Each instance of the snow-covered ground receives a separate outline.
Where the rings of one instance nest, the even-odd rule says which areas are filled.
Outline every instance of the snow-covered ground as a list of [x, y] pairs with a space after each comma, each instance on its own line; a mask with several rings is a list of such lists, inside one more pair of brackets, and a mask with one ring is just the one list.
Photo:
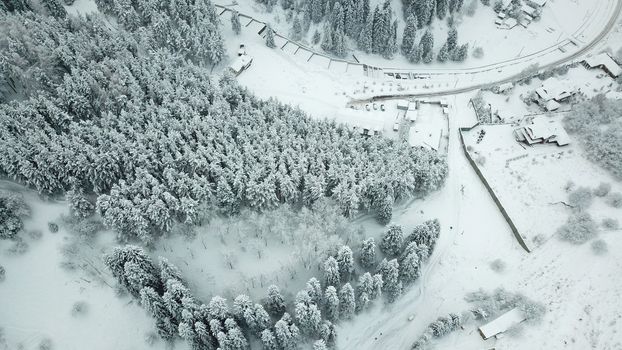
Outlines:
[[[80, 255], [75, 263], [79, 266], [85, 263], [96, 268], [102, 273], [95, 276], [80, 268], [72, 271], [62, 267], [63, 262], [67, 261], [65, 250], [75, 237], [62, 227], [58, 233], [51, 233], [48, 229], [48, 221], [59, 222], [59, 216], [68, 212], [66, 203], [44, 201], [31, 191], [1, 180], [0, 189], [18, 190], [24, 196], [32, 211], [31, 219], [25, 220], [25, 231], [40, 231], [43, 235], [38, 239], [29, 238], [27, 234], [22, 234], [30, 249], [19, 256], [8, 252], [13, 242], [0, 239], [0, 263], [6, 270], [6, 278], [0, 285], [1, 315], [0, 324], [9, 349], [39, 350], [41, 342], [49, 340], [53, 349], [78, 350], [143, 349], [149, 347], [145, 340], [147, 334], [155, 332], [154, 321], [139, 305], [128, 296], [120, 297], [116, 295], [113, 279], [102, 266], [101, 254], [113, 244], [111, 233], [100, 233], [98, 239], [81, 248], [89, 251], [90, 255]], [[166, 349], [165, 343], [156, 340], [151, 349]], [[72, 312], [75, 303], [83, 303], [84, 307], [81, 313]], [[181, 341], [176, 348], [182, 350], [187, 347]]]
[[[462, 153], [458, 140], [457, 127], [472, 125], [476, 121], [472, 113], [459, 113], [450, 120], [451, 131], [449, 153], [450, 175], [445, 187], [428, 198], [404, 209], [399, 215], [395, 215], [395, 221], [407, 225], [422, 219], [421, 213], [441, 219], [442, 231], [438, 245], [420, 280], [393, 305], [372, 310], [341, 326], [340, 349], [409, 349], [428, 324], [440, 316], [451, 312], [460, 313], [469, 309], [463, 298], [468, 293], [482, 288], [489, 291], [501, 287], [513, 292], [519, 292], [545, 305], [547, 311], [541, 323], [535, 326], [525, 326], [521, 334], [483, 341], [473, 323], [437, 342], [435, 348], [440, 349], [588, 349], [621, 349], [622, 337], [618, 330], [621, 317], [619, 299], [622, 292], [622, 281], [615, 276], [622, 266], [622, 251], [616, 249], [622, 242], [619, 232], [604, 232], [599, 235], [611, 248], [606, 256], [595, 256], [588, 245], [576, 246], [553, 238], [531, 254], [523, 250], [514, 238], [508, 225]], [[546, 233], [552, 234], [558, 227], [546, 224], [551, 220], [564, 221], [568, 212], [560, 211], [556, 217], [535, 217], [532, 221], [542, 224]], [[499, 258], [508, 265], [503, 273], [495, 272], [489, 264]], [[555, 173], [573, 173], [573, 163], [566, 163]], [[470, 96], [461, 95], [454, 99], [454, 105], [464, 105]], [[575, 176], [586, 180], [586, 185], [593, 185], [596, 179], [586, 179], [592, 175], [583, 173]], [[604, 207], [595, 203], [593, 213], [598, 213]], [[611, 214], [622, 220], [622, 210]], [[407, 321], [413, 315], [413, 321]]]

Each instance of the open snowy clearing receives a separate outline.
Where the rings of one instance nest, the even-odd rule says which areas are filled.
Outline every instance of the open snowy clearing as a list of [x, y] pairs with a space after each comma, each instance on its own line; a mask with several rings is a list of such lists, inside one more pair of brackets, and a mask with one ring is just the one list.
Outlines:
[[[612, 248], [606, 256], [595, 256], [587, 244], [578, 247], [554, 238], [530, 254], [524, 251], [513, 236], [508, 225], [460, 150], [456, 126], [473, 125], [474, 115], [462, 114], [450, 120], [452, 127], [449, 152], [450, 175], [446, 185], [440, 193], [431, 196], [415, 207], [407, 208], [395, 220], [400, 223], [415, 220], [421, 211], [440, 218], [443, 229], [439, 243], [429, 265], [416, 285], [402, 296], [400, 300], [386, 309], [377, 309], [341, 326], [340, 349], [408, 349], [428, 324], [439, 316], [452, 312], [458, 313], [468, 310], [468, 305], [463, 299], [466, 294], [482, 288], [489, 291], [500, 287], [523, 294], [545, 305], [548, 310], [542, 322], [536, 325], [525, 325], [519, 334], [483, 341], [474, 323], [434, 343], [436, 349], [481, 349], [494, 347], [498, 349], [582, 349], [586, 348], [619, 349], [622, 345], [622, 337], [617, 329], [622, 315], [617, 307], [622, 291], [622, 282], [615, 277], [621, 266], [622, 251]], [[608, 231], [600, 234], [610, 247], [615, 247], [622, 243], [621, 233]], [[501, 273], [493, 271], [489, 264], [500, 258], [508, 267]], [[561, 210], [553, 218], [547, 217], [546, 222], [553, 219], [563, 222], [568, 214]], [[469, 96], [457, 96], [455, 103], [461, 105], [467, 103]], [[552, 236], [557, 227], [547, 225], [544, 232]], [[604, 207], [595, 203], [594, 215]], [[622, 220], [622, 212], [618, 211], [612, 214]], [[414, 314], [413, 321], [407, 320]]]
[[[155, 331], [152, 318], [139, 305], [126, 295], [120, 298], [116, 293], [113, 280], [104, 267], [100, 255], [114, 245], [112, 233], [100, 234], [98, 241], [93, 241], [91, 246], [81, 247], [88, 252], [74, 261], [80, 267], [75, 270], [63, 268], [63, 263], [67, 261], [65, 251], [75, 237], [62, 227], [58, 233], [50, 233], [47, 222], [58, 222], [60, 216], [68, 214], [66, 202], [44, 202], [31, 191], [2, 180], [0, 189], [17, 191], [23, 195], [32, 210], [31, 219], [25, 220], [25, 230], [42, 232], [41, 238], [33, 239], [24, 234], [29, 248], [25, 253], [16, 255], [8, 251], [13, 243], [5, 240], [0, 241], [0, 260], [6, 271], [6, 278], [0, 285], [0, 298], [3, 302], [0, 324], [6, 341], [6, 349], [18, 349], [31, 350], [40, 349], [40, 343], [49, 340], [53, 349], [81, 350], [86, 348], [99, 350], [120, 349], [140, 349], [148, 347], [145, 338]], [[166, 349], [165, 344], [156, 339], [152, 349]], [[75, 312], [76, 303], [83, 304], [82, 311]], [[186, 344], [179, 342], [177, 349], [186, 349]]]

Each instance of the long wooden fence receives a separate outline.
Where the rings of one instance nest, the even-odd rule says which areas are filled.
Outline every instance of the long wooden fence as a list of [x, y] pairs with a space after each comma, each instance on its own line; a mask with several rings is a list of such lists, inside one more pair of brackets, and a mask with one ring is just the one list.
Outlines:
[[515, 237], [522, 248], [528, 252], [532, 252], [531, 251], [521, 234], [494, 191], [477, 165], [473, 159], [468, 151], [466, 146], [464, 140], [463, 132], [467, 132], [480, 125], [479, 123], [478, 123], [471, 127], [467, 127], [459, 128], [460, 140], [463, 151], [467, 159], [486, 188], [503, 216], [510, 227]]

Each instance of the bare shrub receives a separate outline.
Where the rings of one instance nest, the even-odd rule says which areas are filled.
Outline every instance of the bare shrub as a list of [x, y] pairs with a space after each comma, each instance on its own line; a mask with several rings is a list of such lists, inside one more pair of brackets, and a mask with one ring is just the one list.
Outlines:
[[38, 348], [40, 350], [52, 350], [53, 348], [51, 339], [47, 338], [44, 339], [40, 341]]
[[48, 228], [51, 233], [57, 233], [59, 230], [59, 225], [54, 222], [49, 222], [48, 224]]
[[19, 238], [17, 238], [13, 243], [7, 250], [7, 252], [11, 255], [20, 255], [24, 254], [28, 251], [29, 247], [29, 246], [23, 239]]
[[6, 272], [5, 268], [1, 265], [0, 266], [0, 282], [3, 282], [6, 278]]
[[577, 213], [569, 217], [566, 223], [557, 229], [557, 234], [564, 240], [574, 244], [582, 244], [594, 238], [597, 232], [597, 225], [589, 214], [583, 212], [581, 213]]
[[43, 234], [41, 230], [32, 230], [28, 231], [28, 236], [33, 240], [38, 240], [42, 238]]
[[593, 196], [592, 192], [589, 188], [585, 187], [580, 187], [569, 194], [568, 199], [570, 207], [571, 206], [576, 210], [583, 211], [590, 207], [593, 201]]
[[622, 193], [618, 192], [613, 192], [615, 193], [610, 193], [608, 197], [607, 198], [607, 204], [615, 208], [622, 208]]
[[615, 230], [619, 229], [619, 222], [617, 219], [611, 218], [606, 218], [602, 220], [602, 224], [601, 224], [604, 229], [611, 230]]
[[86, 302], [82, 301], [78, 301], [73, 304], [71, 311], [71, 315], [75, 317], [85, 315], [88, 311], [88, 305]]
[[490, 268], [494, 271], [500, 273], [504, 271], [505, 271], [506, 265], [506, 264], [503, 260], [499, 259], [496, 259], [490, 263]]
[[605, 254], [608, 252], [608, 248], [607, 244], [604, 240], [600, 239], [596, 240], [591, 243], [591, 248], [594, 254], [600, 256]]
[[601, 182], [597, 188], [595, 188], [593, 192], [595, 196], [600, 197], [604, 197], [608, 195], [611, 189], [611, 184]]

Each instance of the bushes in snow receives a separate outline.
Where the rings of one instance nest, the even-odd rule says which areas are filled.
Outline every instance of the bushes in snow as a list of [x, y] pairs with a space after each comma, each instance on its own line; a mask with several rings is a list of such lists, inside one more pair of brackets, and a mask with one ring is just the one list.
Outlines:
[[522, 295], [509, 292], [504, 289], [500, 288], [491, 293], [480, 290], [466, 295], [465, 300], [474, 305], [471, 312], [476, 319], [481, 320], [489, 321], [514, 308], [519, 308], [525, 315], [528, 322], [539, 322], [546, 311], [544, 306]]
[[594, 240], [591, 244], [591, 248], [595, 255], [603, 255], [607, 253], [608, 249], [607, 243], [604, 240], [600, 239], [596, 239], [598, 240]]
[[506, 263], [502, 260], [500, 259], [496, 259], [490, 263], [490, 267], [493, 271], [498, 272], [500, 273], [504, 271], [506, 267]]
[[600, 183], [597, 188], [595, 188], [593, 192], [595, 196], [600, 197], [604, 197], [608, 195], [611, 189], [611, 184], [607, 183]]
[[23, 224], [22, 219], [30, 215], [30, 209], [24, 201], [22, 197], [17, 195], [2, 191], [0, 191], [0, 239], [4, 239], [15, 238], [18, 232], [20, 232], [23, 228]]
[[593, 200], [593, 196], [592, 191], [588, 188], [584, 187], [580, 187], [569, 194], [568, 198], [569, 204], [575, 210], [580, 211], [584, 211], [590, 207]]
[[608, 230], [617, 230], [619, 227], [619, 222], [617, 219], [611, 218], [606, 218], [602, 220], [602, 227]]
[[587, 158], [592, 160], [608, 170], [618, 178], [622, 178], [622, 101], [607, 98], [601, 94], [574, 106], [573, 111], [564, 118], [564, 125], [569, 132], [574, 133], [581, 143], [584, 149], [587, 154]]
[[618, 192], [613, 192], [615, 193], [610, 193], [610, 194], [606, 199], [607, 204], [615, 208], [622, 208], [622, 193]]
[[448, 314], [450, 315], [440, 317], [435, 321], [429, 324], [424, 332], [417, 340], [412, 346], [412, 349], [419, 350], [426, 349], [429, 344], [433, 338], [440, 338], [460, 328], [461, 324], [461, 320], [460, 316], [452, 313]]
[[4, 267], [5, 266], [0, 265], [0, 282], [3, 282], [6, 278], [6, 271]]
[[574, 244], [582, 244], [594, 238], [597, 233], [597, 225], [589, 214], [584, 212], [576, 213], [570, 216], [565, 224], [558, 228], [557, 233], [561, 239]]

